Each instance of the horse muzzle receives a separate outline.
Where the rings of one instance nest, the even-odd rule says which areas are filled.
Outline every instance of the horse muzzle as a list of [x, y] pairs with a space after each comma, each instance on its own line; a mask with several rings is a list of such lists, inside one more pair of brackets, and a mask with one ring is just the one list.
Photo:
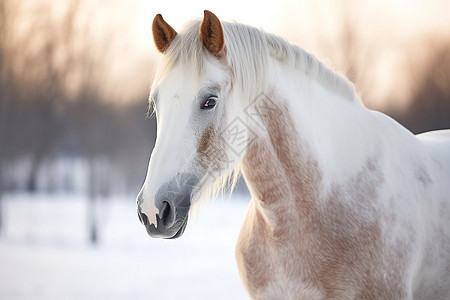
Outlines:
[[189, 212], [191, 205], [191, 200], [195, 187], [198, 182], [197, 178], [189, 174], [178, 174], [169, 181], [161, 186], [156, 193], [154, 199], [154, 204], [158, 212], [156, 215], [156, 223], [150, 222], [150, 218], [142, 208], [142, 203], [149, 200], [145, 200], [141, 192], [137, 199], [138, 205], [138, 216], [140, 221], [146, 228], [147, 232], [151, 237], [158, 238], [172, 239], [180, 237], [183, 234], [187, 224]]
[[[168, 201], [163, 201], [159, 212], [156, 216], [156, 224], [150, 223], [147, 215], [138, 206], [138, 217], [140, 221], [146, 228], [147, 232], [151, 237], [156, 238], [161, 238], [172, 239], [180, 237], [183, 233], [186, 227], [188, 219], [189, 206], [185, 205], [181, 208], [170, 205]], [[190, 199], [189, 201], [185, 203], [190, 203]]]

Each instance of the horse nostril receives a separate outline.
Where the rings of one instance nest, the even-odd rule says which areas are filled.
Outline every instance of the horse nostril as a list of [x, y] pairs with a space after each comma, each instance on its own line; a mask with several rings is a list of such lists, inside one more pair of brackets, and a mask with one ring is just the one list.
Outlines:
[[140, 221], [143, 225], [147, 225], [148, 223], [148, 217], [143, 213], [139, 210], [138, 211], [138, 216]]
[[170, 222], [171, 213], [171, 209], [170, 204], [166, 201], [164, 201], [163, 200], [161, 209], [159, 211], [159, 217], [164, 225], [165, 225], [169, 222]]

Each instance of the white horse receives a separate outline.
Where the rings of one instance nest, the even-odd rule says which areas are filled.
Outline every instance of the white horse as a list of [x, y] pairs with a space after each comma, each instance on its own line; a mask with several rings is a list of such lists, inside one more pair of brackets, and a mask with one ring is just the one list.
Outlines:
[[157, 14], [153, 23], [154, 42], [163, 56], [151, 90], [151, 100], [157, 119], [157, 141], [150, 160], [147, 176], [137, 200], [139, 216], [151, 237], [175, 238], [181, 236], [185, 228], [191, 206], [209, 190], [219, 188], [231, 178], [242, 172], [252, 196], [236, 249], [237, 261], [241, 278], [252, 299], [450, 299], [450, 131], [439, 131], [415, 136], [386, 115], [366, 109], [361, 103], [350, 82], [327, 68], [312, 55], [278, 37], [241, 24], [222, 22], [211, 12], [205, 11], [204, 20], [189, 23], [179, 34]]

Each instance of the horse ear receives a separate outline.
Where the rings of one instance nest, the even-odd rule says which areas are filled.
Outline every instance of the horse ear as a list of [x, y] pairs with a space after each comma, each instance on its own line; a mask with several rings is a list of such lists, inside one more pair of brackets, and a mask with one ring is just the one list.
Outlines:
[[224, 45], [224, 38], [223, 29], [220, 20], [211, 12], [205, 9], [204, 14], [204, 18], [200, 26], [200, 36], [202, 40], [203, 44], [208, 50], [210, 53], [219, 58], [223, 55]]
[[164, 20], [161, 14], [157, 14], [154, 19], [152, 26], [153, 38], [156, 46], [158, 50], [162, 53], [166, 51], [177, 34], [175, 30]]

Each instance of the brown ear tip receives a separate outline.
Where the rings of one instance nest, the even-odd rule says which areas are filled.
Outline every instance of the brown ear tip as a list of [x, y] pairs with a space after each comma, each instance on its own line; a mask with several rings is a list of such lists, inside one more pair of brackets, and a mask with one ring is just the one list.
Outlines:
[[161, 14], [159, 13], [155, 16], [154, 21], [158, 21], [163, 20], [163, 18]]
[[153, 28], [158, 24], [160, 24], [163, 19], [161, 14], [157, 14], [154, 18], [152, 24]]
[[217, 18], [215, 15], [215, 14], [208, 10], [204, 10], [204, 17], [213, 17]]

